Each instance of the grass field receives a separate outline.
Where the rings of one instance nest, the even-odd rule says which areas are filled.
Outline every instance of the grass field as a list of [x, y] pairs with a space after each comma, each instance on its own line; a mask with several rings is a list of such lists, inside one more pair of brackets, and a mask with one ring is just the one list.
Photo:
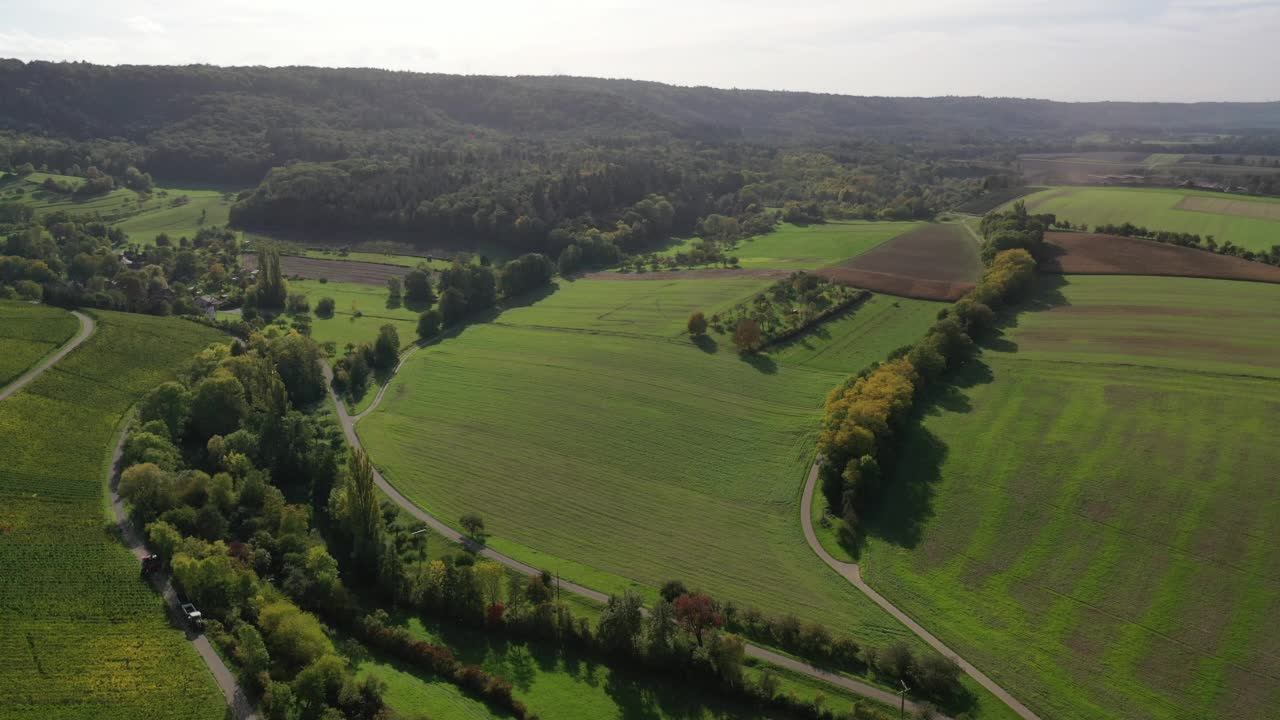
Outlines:
[[47, 355], [63, 345], [75, 335], [80, 326], [75, 316], [63, 309], [14, 301], [0, 301], [0, 390], [16, 379]]
[[76, 187], [84, 182], [82, 178], [41, 173], [33, 173], [23, 178], [9, 176], [0, 182], [0, 202], [27, 202], [40, 214], [61, 210], [76, 214], [98, 214], [127, 233], [131, 241], [146, 245], [153, 244], [156, 236], [163, 232], [175, 240], [183, 236], [193, 237], [201, 225], [201, 215], [206, 216], [202, 225], [226, 225], [231, 203], [224, 199], [224, 192], [218, 190], [157, 187], [146, 202], [139, 202], [139, 194], [121, 187], [106, 194], [82, 200], [66, 195], [46, 191], [39, 186], [49, 177]]
[[[312, 311], [312, 338], [320, 343], [333, 342], [339, 355], [344, 353], [346, 345], [374, 341], [382, 325], [390, 323], [396, 326], [402, 345], [407, 347], [416, 340], [417, 317], [420, 313], [401, 305], [391, 307], [387, 288], [373, 285], [333, 282], [321, 283], [317, 280], [289, 281], [290, 292], [303, 292], [309, 299]], [[323, 318], [315, 314], [317, 303], [323, 296], [335, 299], [335, 312], [332, 318]]]
[[386, 253], [351, 251], [343, 255], [335, 251], [311, 249], [306, 249], [296, 253], [306, 257], [323, 259], [392, 264], [407, 267], [414, 268], [424, 263], [433, 269], [438, 270], [446, 269], [452, 265], [451, 260], [439, 259], [433, 259], [429, 261], [424, 257]]
[[1074, 277], [1046, 291], [1044, 306], [1026, 311], [959, 381], [959, 390], [939, 398], [904, 439], [899, 470], [878, 508], [868, 513], [869, 538], [861, 559], [869, 582], [1046, 718], [1274, 718], [1280, 714], [1277, 643], [1280, 633], [1280, 504], [1272, 479], [1280, 452], [1270, 439], [1280, 416], [1280, 326], [1270, 309], [1280, 306], [1280, 286], [1178, 278]]
[[[1033, 212], [1052, 213], [1073, 223], [1086, 222], [1091, 228], [1100, 224], [1119, 224], [1130, 222], [1150, 229], [1213, 235], [1219, 245], [1228, 240], [1238, 246], [1257, 251], [1268, 250], [1272, 245], [1280, 244], [1280, 200], [1190, 190], [1080, 187], [1057, 187], [1025, 197], [1028, 209]], [[1277, 219], [1266, 219], [1249, 215], [1184, 209], [1177, 206], [1189, 197], [1193, 206], [1232, 208], [1219, 202], [1205, 205], [1207, 201], [1227, 201], [1274, 206]]]
[[[793, 611], [880, 644], [904, 632], [811, 555], [798, 528], [798, 496], [812, 453], [822, 399], [853, 367], [833, 371], [816, 366], [859, 362], [864, 353], [882, 357], [901, 342], [901, 332], [882, 321], [878, 304], [862, 318], [885, 329], [867, 334], [856, 321], [842, 320], [830, 351], [780, 362], [769, 355], [752, 362], [741, 361], [722, 336], [698, 347], [682, 334], [689, 311], [729, 306], [765, 285], [754, 280], [643, 282], [577, 281], [534, 305], [506, 312], [496, 322], [467, 328], [461, 335], [416, 353], [396, 377], [381, 407], [358, 426], [363, 440], [390, 481], [418, 503], [448, 519], [473, 509], [484, 514], [496, 548], [607, 592], [635, 586], [651, 598], [660, 582], [675, 576], [727, 598], [781, 612]], [[861, 344], [840, 342], [844, 333], [861, 333]]]
[[172, 377], [174, 369], [200, 348], [220, 337], [214, 330], [176, 319], [99, 312], [97, 333], [28, 386], [0, 404], [0, 564], [0, 618], [0, 719], [75, 718], [98, 720], [145, 718], [222, 718], [227, 708], [209, 673], [181, 632], [169, 626], [162, 600], [140, 578], [136, 560], [105, 527], [104, 494], [110, 456], [122, 417], [145, 391]]
[[[826, 265], [839, 263], [857, 256], [892, 238], [916, 228], [918, 223], [904, 222], [833, 221], [828, 223], [803, 226], [784, 223], [771, 233], [740, 241], [737, 246], [725, 254], [738, 257], [742, 267], [811, 270]], [[659, 254], [672, 255], [685, 250], [699, 241], [695, 238], [685, 240]]]
[[916, 342], [936, 319], [937, 312], [947, 304], [879, 295], [874, 295], [853, 312], [839, 316], [818, 326], [814, 331], [773, 349], [770, 354], [779, 364], [804, 366], [841, 373], [852, 374], [874, 362], [884, 360], [888, 350]]

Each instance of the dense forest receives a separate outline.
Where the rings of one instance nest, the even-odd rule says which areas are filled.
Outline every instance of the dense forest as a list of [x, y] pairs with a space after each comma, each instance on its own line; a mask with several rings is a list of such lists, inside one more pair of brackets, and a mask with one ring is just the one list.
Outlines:
[[674, 234], [691, 234], [714, 215], [736, 221], [745, 233], [759, 231], [765, 210], [803, 203], [823, 218], [929, 218], [1001, 182], [1018, 152], [1048, 149], [1075, 133], [1101, 128], [1129, 130], [1280, 129], [1280, 103], [1243, 104], [1055, 103], [1050, 101], [976, 98], [884, 98], [667, 86], [657, 83], [583, 78], [455, 76], [361, 69], [106, 66], [0, 60], [0, 170], [102, 174], [101, 185], [135, 185], [140, 177], [221, 185], [241, 191], [230, 218], [236, 227], [307, 235], [390, 234], [427, 247], [486, 246], [508, 255], [540, 251], [555, 259], [568, 245], [634, 254]]

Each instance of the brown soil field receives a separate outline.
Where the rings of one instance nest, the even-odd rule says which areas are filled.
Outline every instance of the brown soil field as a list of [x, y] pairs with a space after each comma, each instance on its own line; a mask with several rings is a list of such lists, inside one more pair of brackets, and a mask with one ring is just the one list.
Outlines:
[[[403, 277], [412, 268], [389, 264], [324, 259], [287, 255], [281, 255], [281, 267], [283, 274], [289, 277], [299, 276], [305, 279], [325, 279], [336, 282], [347, 282], [376, 285], [385, 285], [387, 280], [392, 277]], [[257, 256], [253, 254], [244, 254], [240, 259], [246, 270], [255, 270], [257, 266]]]
[[1269, 220], [1280, 220], [1280, 203], [1250, 200], [1239, 200], [1227, 198], [1217, 198], [1198, 196], [1186, 196], [1175, 205], [1175, 209], [1179, 209]]
[[738, 279], [747, 278], [770, 279], [784, 279], [798, 271], [777, 269], [737, 268], [705, 268], [675, 271], [653, 271], [641, 273], [631, 272], [602, 271], [583, 274], [582, 279], [597, 280], [629, 281], [695, 279]]
[[1046, 232], [1046, 249], [1040, 253], [1040, 270], [1044, 272], [1070, 274], [1150, 275], [1225, 279], [1280, 283], [1280, 268], [1211, 252], [1140, 239], [1098, 234]]
[[919, 299], [951, 301], [957, 300], [970, 290], [981, 275], [982, 267], [976, 242], [962, 226], [931, 224], [897, 237], [848, 262], [819, 269], [818, 274], [831, 280], [882, 293]]

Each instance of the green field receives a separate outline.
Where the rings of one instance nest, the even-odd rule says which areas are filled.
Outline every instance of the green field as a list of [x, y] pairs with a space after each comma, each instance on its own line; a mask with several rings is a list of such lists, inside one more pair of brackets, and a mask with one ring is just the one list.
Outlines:
[[[333, 342], [338, 353], [345, 353], [346, 344], [372, 343], [376, 338], [382, 325], [389, 323], [395, 325], [404, 348], [416, 341], [417, 320], [420, 313], [401, 304], [393, 305], [386, 287], [356, 283], [322, 282], [315, 280], [289, 281], [290, 292], [302, 292], [309, 298], [312, 312], [312, 338], [320, 343]], [[323, 296], [335, 299], [335, 312], [332, 318], [323, 318], [315, 314], [317, 304]]]
[[215, 331], [183, 320], [98, 312], [98, 330], [89, 340], [18, 393], [0, 403], [0, 563], [0, 618], [0, 719], [75, 718], [98, 720], [146, 718], [222, 718], [227, 707], [206, 667], [180, 631], [169, 626], [163, 602], [139, 576], [137, 561], [104, 526], [104, 496], [110, 456], [123, 416], [145, 391], [172, 377], [176, 368], [202, 347], [220, 337]]
[[935, 321], [939, 310], [948, 306], [944, 303], [909, 299], [874, 294], [870, 299], [857, 306], [854, 312], [843, 314], [822, 324], [804, 336], [776, 347], [770, 354], [780, 363], [786, 365], [801, 365], [817, 369], [852, 374], [874, 362], [883, 361], [888, 350], [915, 343]]
[[[1189, 190], [1132, 188], [1056, 187], [1025, 197], [1028, 209], [1033, 212], [1052, 213], [1073, 223], [1085, 222], [1090, 226], [1129, 222], [1155, 230], [1196, 233], [1202, 236], [1213, 235], [1219, 245], [1229, 240], [1236, 245], [1256, 251], [1264, 251], [1280, 242], [1280, 200]], [[1202, 198], [1210, 200], [1257, 203], [1275, 207], [1276, 219], [1182, 209], [1175, 207], [1185, 198]]]
[[321, 259], [379, 263], [396, 265], [413, 268], [425, 263], [431, 268], [438, 270], [445, 269], [451, 266], [452, 261], [444, 259], [433, 259], [429, 261], [424, 257], [408, 255], [374, 252], [352, 251], [342, 254], [336, 251], [310, 249], [306, 249], [299, 252], [290, 254], [299, 254], [306, 257]]
[[80, 326], [76, 317], [65, 310], [48, 306], [12, 301], [0, 301], [0, 390], [16, 379], [47, 355], [63, 345], [75, 335]]
[[[696, 346], [681, 331], [689, 311], [729, 306], [761, 288], [765, 283], [733, 280], [696, 281], [577, 281], [530, 307], [507, 311], [496, 322], [467, 328], [459, 335], [416, 353], [396, 377], [381, 406], [358, 426], [362, 439], [391, 482], [424, 507], [450, 519], [472, 509], [485, 515], [494, 547], [598, 589], [615, 592], [634, 585], [650, 598], [662, 581], [676, 576], [721, 596], [781, 613], [792, 611], [879, 644], [905, 632], [811, 554], [798, 527], [798, 496], [812, 455], [822, 400], [855, 367], [834, 371], [766, 358], [742, 361], [722, 336]], [[862, 333], [862, 348], [847, 348], [852, 363], [865, 352], [882, 357], [901, 342], [899, 330], [885, 325], [882, 332]], [[845, 320], [840, 332], [859, 333], [858, 323]]]
[[[202, 225], [226, 225], [231, 203], [224, 199], [225, 192], [217, 190], [156, 187], [148, 200], [140, 203], [138, 193], [122, 187], [102, 195], [82, 200], [67, 195], [49, 192], [39, 187], [48, 177], [77, 187], [84, 182], [82, 178], [41, 173], [33, 173], [23, 178], [11, 176], [0, 182], [0, 202], [25, 202], [31, 204], [38, 214], [62, 210], [75, 214], [100, 214], [103, 219], [116, 225], [126, 232], [132, 242], [151, 245], [159, 233], [167, 233], [175, 242], [182, 236], [193, 237]], [[203, 212], [205, 216], [204, 222], [199, 221]]]
[[869, 538], [861, 556], [867, 581], [1046, 718], [1272, 718], [1280, 716], [1280, 680], [1275, 649], [1280, 632], [1280, 500], [1273, 481], [1280, 453], [1272, 438], [1280, 416], [1280, 286], [1171, 278], [1074, 277], [1057, 288], [1046, 288], [1043, 306], [1026, 310], [959, 380], [959, 388], [936, 399], [905, 437], [900, 469], [878, 507], [867, 512]]
[[[804, 226], [782, 223], [775, 232], [740, 241], [735, 248], [726, 251], [727, 255], [739, 257], [741, 267], [807, 270], [839, 263], [857, 256], [891, 239], [918, 227], [920, 223], [904, 222], [833, 221]], [[658, 254], [669, 256], [686, 250], [700, 240], [692, 237]]]

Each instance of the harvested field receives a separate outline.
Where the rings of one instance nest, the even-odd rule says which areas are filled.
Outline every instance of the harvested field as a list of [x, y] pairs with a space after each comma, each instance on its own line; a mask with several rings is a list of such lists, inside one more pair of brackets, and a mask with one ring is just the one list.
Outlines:
[[817, 273], [831, 280], [888, 294], [919, 299], [954, 301], [965, 294], [982, 273], [977, 244], [960, 225], [930, 224], [898, 237], [846, 263], [820, 269]]
[[[340, 260], [330, 260], [289, 255], [281, 255], [281, 270], [288, 277], [299, 276], [305, 279], [317, 279], [324, 278], [331, 281], [357, 283], [376, 285], [385, 285], [388, 278], [403, 277], [411, 269], [400, 265]], [[244, 254], [241, 259], [246, 270], [255, 270], [257, 266], [257, 254]]]
[[1175, 209], [1222, 214], [1270, 220], [1280, 220], [1280, 204], [1272, 202], [1215, 197], [1193, 196], [1188, 196], [1183, 198], [1175, 205]]
[[1141, 239], [1099, 234], [1052, 232], [1046, 234], [1046, 251], [1041, 258], [1041, 269], [1046, 272], [1067, 274], [1138, 275], [1193, 277], [1280, 283], [1280, 268], [1229, 256]]
[[721, 279], [761, 279], [774, 280], [786, 278], [796, 271], [758, 268], [707, 268], [675, 271], [664, 271], [637, 273], [631, 272], [603, 271], [585, 274], [582, 279], [591, 280], [614, 280], [619, 281]]

